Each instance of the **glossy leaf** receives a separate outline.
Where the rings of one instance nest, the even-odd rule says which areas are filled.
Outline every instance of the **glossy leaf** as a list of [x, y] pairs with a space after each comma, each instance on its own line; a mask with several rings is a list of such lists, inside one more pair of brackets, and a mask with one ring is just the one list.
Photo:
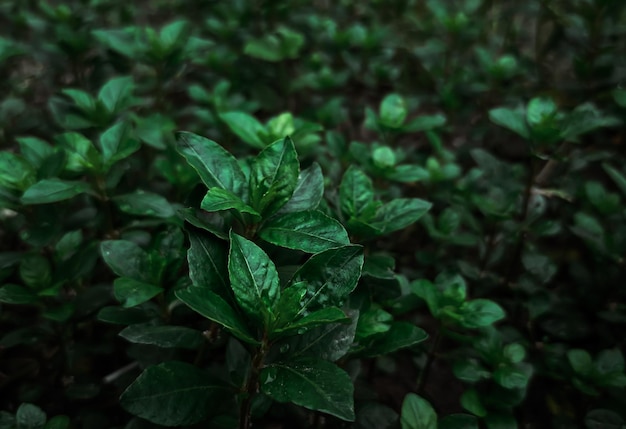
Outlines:
[[148, 301], [159, 294], [163, 292], [162, 288], [157, 286], [139, 281], [126, 277], [119, 277], [114, 282], [114, 294], [116, 299], [122, 303], [123, 307], [127, 308], [134, 307]]
[[203, 342], [204, 338], [201, 332], [193, 329], [181, 326], [172, 326], [130, 325], [119, 333], [121, 337], [133, 343], [153, 345], [164, 348], [182, 348], [194, 350], [198, 348]]
[[192, 365], [183, 362], [171, 361], [147, 368], [120, 396], [120, 403], [124, 409], [137, 416], [157, 424], [167, 426], [174, 426], [191, 425], [205, 420], [212, 409], [212, 403], [224, 394], [224, 390], [206, 373]]
[[177, 150], [185, 157], [187, 161], [198, 173], [201, 179], [208, 188], [218, 187], [227, 190], [240, 197], [244, 197], [243, 189], [246, 179], [236, 159], [227, 151], [214, 141], [189, 132], [179, 132], [177, 135]]
[[272, 312], [280, 297], [280, 287], [278, 274], [274, 264], [263, 250], [252, 242], [238, 235], [231, 232], [231, 246], [229, 254], [228, 269], [231, 285], [238, 303], [247, 315], [266, 324], [274, 317]]
[[409, 347], [424, 341], [428, 338], [428, 334], [422, 329], [410, 323], [404, 322], [393, 322], [388, 331], [367, 338], [364, 342], [364, 350], [356, 353], [362, 356], [369, 357], [379, 356], [391, 353], [400, 349]]
[[348, 234], [340, 223], [318, 211], [288, 213], [281, 215], [267, 221], [259, 232], [259, 236], [266, 241], [279, 246], [311, 253], [315, 253], [349, 244]]
[[302, 331], [302, 327], [308, 329], [322, 325], [339, 322], [344, 322], [348, 320], [344, 312], [340, 309], [336, 307], [329, 307], [327, 308], [321, 309], [305, 315], [305, 316], [290, 323], [285, 326], [274, 331], [275, 334], [288, 334]]
[[245, 213], [253, 216], [253, 218], [258, 222], [261, 218], [260, 214], [237, 196], [227, 190], [219, 188], [210, 188], [201, 203], [201, 208], [209, 212], [227, 210], [233, 209], [237, 212], [241, 214]]
[[74, 181], [70, 181], [58, 179], [45, 179], [34, 184], [25, 191], [21, 198], [22, 203], [27, 205], [52, 203], [67, 200], [83, 193], [89, 192], [91, 188], [86, 182]]
[[292, 196], [297, 185], [299, 173], [299, 163], [294, 144], [290, 138], [287, 137], [271, 144], [261, 151], [252, 162], [250, 174], [250, 204], [266, 218], [275, 213], [287, 203]]
[[434, 410], [428, 401], [413, 393], [410, 393], [405, 396], [402, 406], [400, 422], [401, 422], [402, 429], [437, 429], [437, 416]]
[[187, 253], [187, 257], [189, 268], [189, 276], [192, 281], [193, 285], [199, 288], [207, 288], [224, 298], [228, 297], [229, 285], [227, 274], [227, 257], [228, 251], [226, 245], [221, 241], [208, 235], [197, 232], [190, 232], [189, 237], [190, 243], [190, 247]]
[[339, 248], [329, 249], [314, 255], [304, 264], [300, 267], [291, 280], [291, 283], [305, 282], [307, 286], [307, 291], [302, 303], [302, 313], [313, 311], [330, 306], [341, 306], [344, 300], [348, 295], [355, 288], [360, 277], [363, 264], [363, 250], [361, 246], [350, 245]]
[[291, 402], [309, 409], [327, 413], [347, 421], [354, 421], [353, 389], [352, 382], [348, 374], [332, 363], [314, 358], [305, 358], [286, 362], [278, 362], [270, 364], [261, 371], [261, 391], [278, 402]]
[[266, 133], [265, 128], [256, 118], [244, 112], [231, 111], [219, 114], [220, 119], [225, 122], [232, 132], [238, 136], [244, 142], [252, 147], [259, 149], [265, 148], [266, 144], [262, 136]]
[[350, 166], [343, 176], [339, 189], [340, 208], [343, 214], [347, 217], [361, 218], [365, 220], [371, 219], [372, 215], [371, 209], [374, 208], [374, 190], [372, 180], [361, 170], [354, 166]]
[[252, 344], [258, 343], [249, 331], [240, 315], [222, 298], [207, 288], [191, 287], [189, 288], [176, 291], [176, 297], [192, 309], [206, 318], [215, 322], [223, 326], [235, 336], [245, 342]]
[[102, 153], [102, 159], [103, 163], [107, 168], [116, 162], [126, 158], [135, 152], [140, 149], [140, 142], [130, 134], [130, 128], [127, 122], [119, 122], [114, 125], [103, 132], [99, 140]]
[[324, 180], [321, 168], [318, 163], [313, 163], [310, 167], [300, 172], [296, 186], [291, 197], [288, 201], [277, 213], [289, 213], [316, 210], [319, 204], [322, 199], [324, 191]]
[[172, 205], [165, 198], [158, 194], [151, 192], [141, 190], [137, 190], [131, 193], [116, 196], [112, 198], [122, 212], [140, 216], [146, 216], [162, 218], [169, 218], [175, 215], [176, 213]]

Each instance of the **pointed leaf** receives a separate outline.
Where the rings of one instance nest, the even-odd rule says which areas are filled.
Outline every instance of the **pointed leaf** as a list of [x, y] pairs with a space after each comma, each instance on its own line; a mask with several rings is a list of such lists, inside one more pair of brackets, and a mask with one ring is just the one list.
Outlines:
[[296, 186], [292, 195], [288, 202], [280, 209], [278, 213], [289, 213], [315, 210], [322, 199], [324, 191], [324, 180], [321, 168], [318, 163], [313, 163], [310, 167], [300, 172]]
[[193, 285], [199, 288], [207, 288], [224, 298], [228, 296], [229, 284], [226, 276], [227, 270], [227, 260], [228, 250], [224, 242], [206, 234], [202, 234], [198, 232], [190, 232], [189, 236], [190, 242], [190, 247], [187, 254], [189, 269], [189, 276], [192, 281]]
[[259, 232], [259, 236], [266, 241], [279, 246], [311, 253], [316, 253], [328, 249], [343, 246], [350, 243], [347, 232], [339, 222], [318, 211], [288, 213], [274, 218], [265, 223], [263, 227]]
[[119, 277], [114, 282], [114, 294], [116, 299], [122, 303], [123, 307], [127, 308], [134, 307], [148, 301], [159, 294], [163, 292], [162, 288], [157, 286], [139, 281], [126, 277]]
[[226, 392], [207, 373], [189, 364], [183, 362], [171, 361], [147, 368], [122, 394], [119, 401], [122, 407], [132, 414], [157, 424], [167, 426], [186, 426], [201, 422], [207, 418], [214, 402]]
[[151, 216], [161, 218], [169, 218], [175, 215], [176, 213], [173, 207], [165, 198], [158, 194], [141, 190], [136, 190], [135, 192], [113, 197], [112, 199], [117, 205], [122, 212], [140, 216]]
[[237, 301], [246, 314], [254, 319], [263, 321], [267, 325], [271, 319], [273, 310], [280, 297], [280, 287], [278, 274], [273, 263], [264, 251], [254, 243], [238, 235], [230, 232], [231, 246], [229, 254], [228, 269], [231, 285]]
[[275, 213], [289, 201], [297, 185], [299, 173], [299, 163], [294, 144], [290, 138], [286, 137], [271, 144], [261, 151], [257, 157], [252, 162], [250, 174], [250, 196], [251, 204], [265, 219]]
[[428, 334], [422, 329], [408, 322], [393, 322], [389, 330], [383, 333], [368, 337], [365, 343], [365, 351], [357, 353], [361, 356], [372, 357], [389, 354], [400, 349], [409, 347], [424, 341], [428, 338]]
[[428, 401], [413, 393], [410, 393], [405, 396], [402, 407], [401, 416], [401, 423], [402, 429], [437, 429], [437, 415], [436, 413]]
[[305, 282], [307, 286], [307, 292], [302, 304], [302, 314], [335, 305], [340, 306], [348, 295], [355, 288], [360, 277], [363, 261], [363, 247], [354, 245], [344, 246], [345, 247], [331, 249], [315, 254], [304, 264], [295, 273], [290, 283]]
[[119, 334], [121, 337], [133, 343], [153, 345], [164, 348], [182, 348], [195, 350], [204, 342], [204, 338], [201, 332], [193, 329], [181, 326], [172, 326], [168, 325], [162, 326], [140, 325], [131, 325], [122, 330]]
[[65, 167], [68, 170], [74, 172], [82, 172], [86, 170], [97, 170], [101, 165], [101, 156], [92, 142], [81, 134], [73, 132], [67, 132], [54, 138], [60, 145], [64, 147], [67, 154], [67, 161]]
[[433, 205], [429, 202], [415, 198], [398, 198], [384, 205], [377, 210], [375, 219], [376, 221], [372, 222], [372, 226], [381, 228], [385, 234], [402, 229], [412, 224], [421, 218]]
[[200, 204], [202, 209], [210, 212], [234, 209], [241, 214], [246, 213], [252, 215], [254, 220], [258, 222], [261, 218], [260, 214], [250, 206], [243, 202], [243, 200], [229, 191], [221, 188], [210, 188]]
[[138, 150], [142, 144], [130, 134], [130, 127], [128, 123], [124, 122], [119, 122], [106, 130], [101, 134], [99, 142], [102, 152], [104, 165], [108, 168], [116, 162], [126, 158]]
[[125, 240], [107, 240], [100, 243], [100, 249], [104, 260], [114, 273], [122, 277], [128, 277], [132, 279], [150, 284], [158, 283], [158, 276], [155, 276], [154, 265], [148, 253], [133, 242]]
[[91, 188], [86, 182], [76, 181], [70, 181], [53, 178], [54, 179], [45, 179], [34, 184], [25, 191], [21, 198], [22, 204], [46, 204], [66, 200], [82, 193], [88, 192]]
[[225, 122], [232, 132], [238, 136], [244, 142], [252, 147], [259, 149], [263, 149], [266, 145], [262, 137], [265, 133], [265, 127], [254, 117], [244, 112], [238, 112], [234, 111], [219, 114], [220, 119]]
[[129, 105], [134, 87], [132, 77], [117, 77], [109, 80], [99, 91], [98, 98], [110, 113], [116, 113], [124, 109]]
[[208, 188], [216, 187], [225, 189], [242, 198], [244, 197], [243, 190], [246, 178], [237, 161], [231, 154], [215, 142], [206, 138], [187, 132], [177, 133], [177, 149], [186, 159], [189, 164], [196, 170], [202, 180]]
[[348, 320], [344, 312], [340, 309], [336, 307], [330, 307], [312, 312], [280, 329], [276, 329], [274, 333], [283, 335], [291, 333], [298, 332], [303, 328], [311, 328], [331, 323], [342, 322], [348, 321]]
[[273, 363], [264, 368], [261, 372], [261, 391], [278, 402], [291, 402], [309, 409], [327, 413], [347, 421], [354, 421], [353, 386], [349, 375], [332, 363], [314, 358], [307, 358], [294, 361]]
[[530, 139], [530, 130], [525, 120], [524, 113], [518, 109], [513, 109], [501, 107], [500, 108], [496, 108], [489, 111], [489, 117], [492, 122], [508, 129], [519, 135], [525, 139]]
[[374, 190], [372, 180], [361, 170], [357, 167], [351, 165], [344, 174], [339, 188], [340, 206], [341, 211], [346, 217], [361, 218], [365, 221], [369, 221], [373, 213], [369, 213], [368, 208], [374, 207]]
[[235, 336], [245, 342], [252, 344], [258, 344], [246, 326], [242, 319], [225, 300], [208, 289], [195, 287], [191, 287], [186, 289], [176, 291], [176, 297], [192, 309], [206, 318], [215, 322], [223, 326]]

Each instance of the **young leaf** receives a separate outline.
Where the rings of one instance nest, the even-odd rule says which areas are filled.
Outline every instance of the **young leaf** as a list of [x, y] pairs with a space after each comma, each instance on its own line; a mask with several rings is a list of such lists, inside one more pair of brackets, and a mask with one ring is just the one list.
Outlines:
[[124, 122], [119, 122], [114, 125], [103, 132], [99, 140], [102, 153], [103, 163], [107, 169], [116, 162], [126, 158], [139, 149], [141, 145], [139, 141], [130, 135], [130, 127], [128, 123]]
[[99, 92], [98, 97], [99, 101], [101, 101], [109, 113], [116, 113], [128, 107], [130, 103], [134, 86], [132, 77], [118, 77], [110, 80], [103, 86]]
[[42, 429], [44, 426], [47, 418], [46, 413], [37, 406], [29, 403], [22, 403], [17, 410], [15, 417], [17, 425], [17, 428], [24, 429]]
[[147, 368], [122, 394], [119, 401], [122, 407], [132, 414], [157, 424], [167, 426], [185, 426], [199, 423], [207, 418], [214, 402], [219, 400], [220, 396], [224, 394], [224, 388], [220, 386], [205, 372], [188, 363], [171, 361]]
[[176, 297], [192, 309], [201, 315], [223, 326], [235, 336], [245, 342], [252, 344], [258, 344], [240, 317], [226, 301], [209, 289], [196, 287], [189, 287], [189, 288], [176, 291]]
[[114, 282], [114, 292], [115, 298], [123, 304], [123, 307], [127, 308], [134, 307], [148, 301], [159, 294], [163, 292], [162, 288], [126, 277], [119, 277]]
[[189, 236], [190, 242], [190, 247], [187, 254], [189, 269], [189, 276], [194, 286], [201, 288], [207, 288], [226, 299], [230, 294], [228, 280], [225, 274], [227, 271], [227, 248], [223, 241], [218, 240], [208, 235], [197, 232], [190, 232]]
[[46, 204], [66, 200], [82, 193], [88, 192], [92, 189], [86, 182], [61, 180], [56, 178], [45, 179], [34, 184], [25, 191], [21, 198], [22, 203], [27, 205], [34, 204]]
[[237, 301], [246, 314], [254, 319], [261, 320], [267, 324], [273, 317], [272, 312], [280, 297], [280, 287], [278, 274], [273, 263], [264, 251], [252, 242], [238, 235], [230, 232], [231, 246], [229, 254], [228, 269], [231, 285]]
[[308, 211], [306, 212], [297, 212], [281, 215], [267, 221], [259, 232], [259, 236], [266, 241], [279, 246], [311, 253], [316, 253], [328, 249], [343, 246], [350, 243], [347, 233], [341, 224], [335, 220], [318, 211]]
[[257, 222], [261, 220], [260, 214], [237, 196], [227, 190], [218, 188], [210, 188], [200, 204], [202, 209], [210, 212], [234, 209], [241, 214], [246, 213], [252, 215], [253, 219]]
[[232, 132], [242, 139], [246, 143], [252, 147], [259, 149], [263, 149], [266, 145], [262, 137], [265, 133], [265, 127], [254, 117], [244, 112], [227, 112], [219, 114], [220, 119], [225, 122]]
[[203, 342], [204, 338], [201, 332], [193, 329], [181, 326], [173, 326], [131, 325], [122, 330], [119, 334], [121, 337], [133, 343], [153, 345], [164, 348], [182, 348], [194, 350], [198, 348]]
[[404, 122], [408, 113], [408, 110], [404, 99], [399, 94], [388, 94], [383, 100], [380, 106], [380, 120], [381, 124], [387, 127], [395, 129], [400, 128]]
[[530, 130], [525, 120], [524, 113], [518, 109], [513, 109], [501, 107], [500, 108], [496, 108], [489, 111], [489, 117], [492, 122], [496, 124], [511, 130], [525, 139], [530, 139]]
[[488, 326], [503, 318], [507, 315], [502, 308], [496, 303], [490, 300], [484, 299], [476, 299], [465, 303], [460, 307], [460, 311], [463, 316], [461, 323], [464, 326], [468, 328], [474, 328]]
[[288, 202], [278, 211], [279, 214], [284, 213], [289, 213], [315, 210], [322, 199], [324, 191], [324, 178], [319, 164], [313, 163], [310, 167], [300, 172], [296, 186], [292, 195]]
[[177, 135], [177, 149], [186, 159], [189, 164], [197, 171], [201, 179], [208, 188], [218, 187], [227, 190], [244, 199], [244, 187], [246, 178], [237, 161], [234, 157], [217, 143], [206, 138], [187, 132], [179, 132]]
[[250, 196], [251, 204], [265, 219], [275, 213], [289, 201], [297, 185], [299, 173], [299, 163], [294, 144], [290, 138], [286, 137], [271, 144], [261, 151], [257, 157], [252, 162], [250, 174]]
[[112, 198], [122, 212], [140, 216], [151, 216], [161, 218], [169, 218], [175, 215], [176, 213], [173, 207], [165, 198], [158, 194], [141, 190], [137, 190], [131, 193], [117, 196]]
[[446, 123], [447, 119], [445, 115], [441, 114], [435, 114], [433, 115], [421, 115], [413, 119], [409, 123], [402, 127], [402, 131], [410, 133], [413, 133], [425, 131], [429, 131], [442, 126]]
[[410, 393], [405, 396], [402, 406], [401, 415], [401, 423], [402, 429], [437, 429], [437, 416], [434, 410], [428, 401], [413, 393]]
[[295, 273], [290, 283], [305, 282], [307, 287], [307, 291], [302, 304], [302, 314], [335, 305], [340, 306], [349, 293], [355, 288], [360, 277], [363, 264], [363, 247], [354, 245], [337, 248], [329, 249], [314, 255], [304, 264]]
[[405, 228], [418, 220], [432, 207], [432, 203], [416, 198], [398, 198], [384, 205], [377, 210], [375, 220], [371, 225], [381, 228], [385, 234]]
[[340, 208], [342, 213], [348, 218], [360, 218], [366, 221], [370, 220], [372, 215], [371, 210], [374, 206], [374, 191], [373, 184], [370, 178], [362, 171], [358, 167], [350, 166], [343, 176], [339, 190]]
[[306, 408], [327, 413], [347, 421], [354, 421], [353, 386], [349, 375], [332, 363], [323, 360], [312, 358], [304, 358], [296, 360], [273, 363], [264, 368], [261, 372], [261, 391], [278, 402], [291, 402]]
[[82, 172], [86, 170], [96, 170], [100, 168], [101, 164], [101, 156], [92, 142], [81, 134], [73, 132], [67, 132], [55, 138], [58, 143], [64, 147], [67, 154], [67, 161], [65, 167], [68, 170], [74, 172]]

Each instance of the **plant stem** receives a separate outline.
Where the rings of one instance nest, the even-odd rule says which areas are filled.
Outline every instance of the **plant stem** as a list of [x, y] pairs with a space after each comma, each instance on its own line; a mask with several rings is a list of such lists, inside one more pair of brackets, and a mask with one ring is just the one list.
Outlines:
[[441, 343], [443, 328], [440, 323], [435, 333], [431, 347], [428, 353], [426, 363], [423, 370], [422, 370], [418, 379], [417, 386], [417, 390], [418, 394], [423, 392], [427, 378], [433, 363], [436, 354], [439, 347]]
[[249, 429], [251, 426], [251, 409], [253, 396], [258, 392], [258, 387], [260, 372], [263, 366], [264, 360], [266, 355], [269, 350], [269, 344], [267, 338], [267, 333], [265, 333], [261, 346], [256, 352], [251, 363], [251, 371], [243, 389], [243, 393], [245, 396], [241, 403], [239, 421], [239, 429]]

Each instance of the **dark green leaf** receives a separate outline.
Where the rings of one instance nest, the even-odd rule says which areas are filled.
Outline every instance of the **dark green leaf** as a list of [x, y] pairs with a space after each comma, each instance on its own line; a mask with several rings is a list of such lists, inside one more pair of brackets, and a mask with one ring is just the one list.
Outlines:
[[176, 291], [176, 296], [193, 310], [205, 317], [223, 326], [238, 338], [245, 342], [253, 344], [258, 343], [251, 334], [241, 318], [226, 301], [219, 296], [208, 289], [196, 287], [192, 287], [185, 289]]
[[585, 420], [586, 429], [623, 429], [624, 419], [617, 413], [613, 411], [604, 409], [595, 409], [586, 414]]
[[410, 393], [405, 396], [402, 406], [401, 415], [401, 423], [402, 429], [437, 429], [437, 416], [434, 410], [428, 401], [413, 393]]
[[261, 218], [260, 214], [250, 206], [243, 202], [243, 200], [229, 191], [221, 188], [210, 188], [200, 204], [202, 209], [210, 212], [234, 209], [241, 214], [246, 213], [253, 216], [253, 219], [258, 222]]
[[0, 185], [10, 189], [23, 190], [27, 188], [35, 182], [35, 171], [28, 161], [21, 156], [6, 151], [2, 151], [0, 154]]
[[335, 220], [318, 211], [288, 213], [274, 218], [265, 223], [259, 232], [259, 236], [266, 241], [279, 246], [311, 253], [316, 253], [321, 251], [346, 245], [350, 243], [347, 233], [341, 224]]
[[274, 331], [275, 334], [288, 334], [296, 332], [301, 332], [302, 328], [307, 328], [307, 329], [331, 323], [340, 322], [344, 322], [348, 320], [344, 312], [340, 309], [336, 307], [330, 307], [315, 311], [306, 315], [300, 319], [288, 324], [284, 327]]
[[506, 389], [525, 389], [532, 374], [532, 368], [529, 364], [507, 365], [501, 365], [494, 371], [493, 375], [494, 381]]
[[614, 348], [601, 351], [596, 358], [594, 366], [598, 374], [607, 374], [622, 373], [624, 370], [624, 358], [621, 352], [618, 348]]
[[613, 127], [621, 125], [622, 121], [615, 117], [606, 115], [601, 112], [591, 103], [586, 103], [577, 107], [569, 114], [561, 132], [561, 138], [567, 141], [577, 142], [581, 135], [594, 131], [599, 128], [609, 127]]
[[293, 194], [298, 182], [299, 170], [299, 163], [294, 145], [290, 137], [286, 137], [271, 144], [261, 151], [257, 157], [252, 161], [250, 176], [250, 196], [251, 204], [265, 219], [275, 213], [287, 203]]
[[226, 246], [223, 242], [205, 234], [190, 232], [189, 236], [190, 242], [190, 247], [187, 254], [189, 269], [189, 276], [196, 287], [203, 288], [207, 288], [224, 298], [228, 296], [229, 283], [226, 275], [227, 271], [227, 260], [228, 250]]
[[212, 403], [225, 393], [223, 388], [217, 385], [214, 380], [203, 371], [189, 364], [183, 362], [171, 361], [148, 368], [121, 394], [120, 401], [121, 406], [132, 414], [157, 424], [167, 426], [174, 426], [191, 425], [205, 420], [212, 409]]
[[420, 199], [412, 198], [398, 198], [384, 205], [377, 210], [375, 220], [372, 225], [382, 229], [384, 233], [388, 233], [402, 229], [410, 225], [419, 219], [432, 207], [431, 203]]
[[508, 129], [519, 135], [525, 139], [530, 139], [530, 131], [524, 117], [524, 113], [518, 109], [513, 109], [501, 107], [502, 108], [496, 108], [489, 111], [489, 117], [492, 122]]
[[155, 263], [148, 253], [133, 242], [126, 240], [107, 240], [100, 243], [100, 249], [104, 260], [114, 273], [122, 277], [127, 277], [142, 282], [152, 284], [158, 284], [160, 279], [160, 273]]
[[461, 324], [468, 328], [474, 328], [488, 326], [504, 318], [506, 314], [500, 306], [491, 300], [483, 299], [477, 299], [464, 303], [460, 308], [463, 317]]
[[64, 147], [67, 154], [67, 160], [65, 166], [66, 169], [73, 172], [83, 172], [87, 170], [96, 170], [100, 168], [101, 162], [101, 156], [91, 141], [81, 134], [73, 132], [67, 132], [56, 137], [55, 140]]
[[46, 204], [66, 200], [82, 193], [88, 192], [92, 189], [86, 182], [76, 181], [70, 181], [53, 178], [54, 179], [45, 179], [34, 184], [25, 191], [21, 198], [22, 203], [27, 205], [34, 204]]
[[321, 168], [318, 163], [313, 163], [310, 167], [300, 172], [296, 186], [291, 197], [285, 205], [280, 209], [278, 213], [289, 213], [315, 210], [322, 199], [324, 191], [324, 180]]
[[266, 133], [265, 128], [256, 118], [244, 112], [226, 112], [219, 114], [220, 119], [225, 122], [232, 132], [238, 136], [242, 141], [255, 148], [260, 149], [265, 148], [266, 144], [262, 136]]
[[98, 98], [110, 113], [116, 113], [124, 109], [130, 105], [134, 85], [132, 77], [117, 77], [109, 80], [101, 89], [98, 94]]
[[47, 421], [46, 425], [45, 425], [44, 429], [69, 429], [70, 427], [71, 421], [69, 417], [64, 415], [58, 415]]
[[261, 371], [261, 391], [278, 402], [291, 402], [306, 408], [327, 413], [347, 421], [354, 421], [353, 388], [352, 382], [348, 374], [332, 363], [314, 358], [302, 359], [270, 364]]
[[114, 307], [110, 306], [108, 307], [104, 307], [98, 312], [97, 319], [103, 322], [122, 325], [129, 325], [149, 322], [154, 316], [154, 315], [147, 311], [137, 308], [132, 308]]
[[162, 288], [126, 277], [119, 277], [114, 282], [114, 292], [115, 298], [123, 304], [123, 307], [127, 308], [134, 307], [148, 301], [159, 294], [163, 292]]
[[218, 187], [229, 191], [245, 200], [244, 186], [246, 182], [246, 178], [237, 161], [233, 156], [218, 144], [211, 140], [188, 132], [179, 132], [177, 135], [177, 150], [186, 158], [188, 163], [197, 171], [202, 180], [208, 188]]
[[479, 429], [479, 424], [477, 418], [471, 415], [465, 414], [452, 414], [446, 416], [439, 420], [437, 428], [440, 429]]
[[362, 352], [358, 352], [359, 355], [369, 357], [379, 356], [391, 353], [400, 349], [409, 347], [424, 341], [428, 338], [428, 334], [422, 329], [408, 322], [393, 322], [389, 330], [383, 333], [368, 337], [364, 344], [365, 348]]
[[0, 288], [0, 302], [8, 304], [19, 304], [21, 305], [34, 303], [38, 301], [38, 296], [32, 291], [26, 288], [13, 284], [6, 284]]
[[345, 247], [329, 249], [313, 255], [294, 275], [290, 283], [306, 282], [307, 291], [302, 304], [302, 314], [335, 305], [340, 306], [349, 293], [355, 288], [360, 277], [363, 261], [363, 250], [361, 246], [350, 245]]
[[375, 209], [374, 202], [374, 191], [373, 184], [370, 178], [362, 171], [357, 167], [351, 165], [344, 174], [339, 188], [340, 206], [341, 212], [347, 217], [360, 218], [366, 221], [370, 220], [373, 214], [372, 209]]
[[432, 130], [436, 128], [441, 127], [445, 124], [447, 120], [445, 115], [441, 114], [436, 114], [432, 115], [421, 115], [416, 118], [412, 120], [402, 128], [404, 132], [408, 132], [413, 133], [427, 131]]
[[18, 429], [41, 429], [44, 427], [47, 418], [46, 413], [37, 406], [29, 403], [22, 403], [16, 411], [16, 421]]
[[164, 348], [182, 348], [195, 350], [203, 343], [204, 339], [202, 333], [196, 330], [181, 326], [168, 326], [132, 325], [127, 327], [119, 333], [120, 336], [133, 343], [145, 344], [149, 344]]
[[46, 257], [36, 254], [29, 255], [21, 259], [19, 269], [20, 279], [28, 286], [41, 292], [41, 290], [49, 286], [52, 280], [52, 273], [50, 263]]
[[278, 274], [273, 263], [262, 249], [249, 240], [230, 232], [231, 246], [229, 254], [228, 269], [231, 285], [237, 301], [247, 315], [257, 320], [261, 320], [267, 325], [273, 317], [273, 310], [280, 297], [280, 287]]
[[626, 197], [626, 177], [619, 171], [608, 164], [602, 164], [602, 166], [605, 171], [611, 178], [618, 187], [624, 196]]
[[137, 190], [132, 193], [116, 196], [112, 198], [121, 211], [131, 214], [141, 216], [149, 216], [163, 218], [168, 218], [174, 216], [176, 212], [170, 203], [162, 196], [154, 193], [141, 190]]
[[486, 410], [480, 399], [478, 392], [474, 389], [467, 389], [462, 395], [460, 400], [463, 408], [468, 411], [479, 417], [484, 417], [488, 414]]
[[125, 122], [119, 122], [104, 131], [100, 137], [100, 145], [102, 152], [103, 163], [107, 168], [116, 162], [126, 158], [139, 149], [142, 144], [130, 134], [130, 126]]
[[18, 137], [16, 139], [20, 146], [21, 155], [33, 166], [39, 168], [46, 159], [54, 153], [52, 146], [45, 141], [35, 137]]

